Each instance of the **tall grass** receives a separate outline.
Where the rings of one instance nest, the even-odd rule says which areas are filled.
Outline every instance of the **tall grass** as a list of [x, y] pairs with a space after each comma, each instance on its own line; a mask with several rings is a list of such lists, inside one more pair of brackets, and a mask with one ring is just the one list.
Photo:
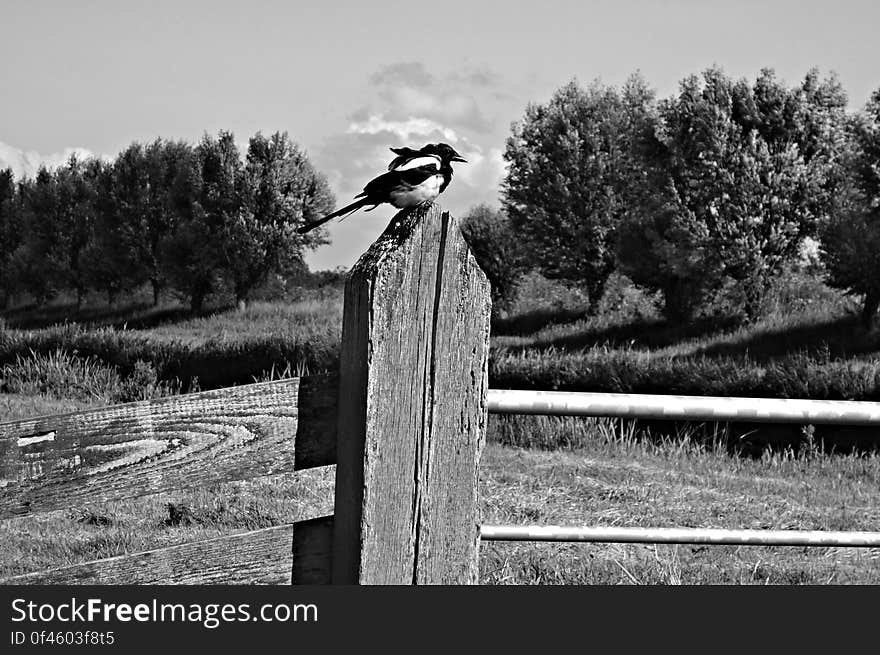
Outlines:
[[27, 357], [17, 356], [15, 362], [0, 367], [0, 390], [6, 393], [35, 396], [40, 395], [58, 399], [70, 399], [108, 404], [142, 400], [180, 392], [178, 384], [160, 381], [152, 365], [141, 360], [135, 362], [129, 374], [124, 376], [114, 367], [105, 365], [93, 357], [83, 358], [59, 349], [44, 355], [31, 351]]
[[341, 303], [337, 297], [323, 301], [310, 300], [292, 303], [257, 303], [243, 311], [233, 310], [144, 329], [129, 329], [127, 325], [92, 327], [69, 323], [38, 329], [21, 330], [0, 327], [0, 365], [16, 367], [23, 372], [22, 361], [40, 361], [43, 368], [52, 369], [50, 361], [70, 363], [70, 358], [82, 359], [85, 366], [116, 370], [123, 379], [143, 377], [145, 366], [156, 373], [157, 383], [176, 385], [185, 390], [213, 388], [248, 383], [272, 370], [290, 366], [294, 370], [314, 373], [335, 369], [337, 365], [341, 323]]

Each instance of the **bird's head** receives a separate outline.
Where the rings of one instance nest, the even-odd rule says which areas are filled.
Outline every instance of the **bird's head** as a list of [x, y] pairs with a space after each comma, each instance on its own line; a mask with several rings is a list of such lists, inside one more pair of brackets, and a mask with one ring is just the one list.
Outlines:
[[422, 149], [425, 152], [438, 156], [442, 161], [449, 162], [468, 162], [456, 150], [447, 144], [443, 143], [438, 143], [436, 144], [429, 144]]
[[417, 150], [407, 147], [389, 148], [397, 155], [388, 166], [389, 170], [401, 169], [407, 167], [424, 164], [427, 157], [440, 163], [463, 162], [467, 162], [454, 148], [444, 143], [430, 143]]

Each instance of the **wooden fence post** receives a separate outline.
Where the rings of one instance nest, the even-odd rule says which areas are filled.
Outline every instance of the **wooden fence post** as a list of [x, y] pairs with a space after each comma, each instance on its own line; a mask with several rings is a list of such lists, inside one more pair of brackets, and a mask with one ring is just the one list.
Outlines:
[[490, 287], [461, 235], [456, 220], [437, 206], [402, 211], [353, 268], [346, 283], [338, 417], [336, 499], [333, 535], [332, 580], [334, 584], [467, 584], [477, 582], [479, 527], [478, 465], [485, 434], [490, 305]]

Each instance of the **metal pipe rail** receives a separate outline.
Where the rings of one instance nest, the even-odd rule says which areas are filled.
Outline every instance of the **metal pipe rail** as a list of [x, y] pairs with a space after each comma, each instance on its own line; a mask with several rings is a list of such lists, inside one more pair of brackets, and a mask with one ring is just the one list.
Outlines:
[[864, 547], [880, 547], [880, 532], [803, 531], [799, 530], [738, 530], [691, 528], [647, 528], [601, 527], [527, 526], [500, 525], [482, 525], [480, 531], [480, 538], [485, 541], [519, 541], [637, 543], [734, 545], [758, 545]]
[[[875, 402], [661, 395], [489, 389], [488, 394], [488, 411], [492, 413], [603, 417], [730, 422], [787, 423], [880, 426], [880, 403]], [[591, 542], [790, 546], [880, 547], [880, 532], [805, 531], [801, 530], [738, 530], [691, 528], [644, 528], [484, 525], [480, 528], [480, 539], [487, 541]]]
[[879, 402], [726, 397], [574, 392], [489, 389], [488, 394], [488, 409], [489, 413], [580, 416], [732, 422], [788, 423], [880, 426], [880, 406]]

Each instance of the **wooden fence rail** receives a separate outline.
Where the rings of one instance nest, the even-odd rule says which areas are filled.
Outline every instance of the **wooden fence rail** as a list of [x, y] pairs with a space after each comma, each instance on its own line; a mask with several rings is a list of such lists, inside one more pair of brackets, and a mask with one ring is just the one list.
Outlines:
[[[878, 403], [820, 403], [751, 399], [722, 399], [488, 390], [490, 286], [469, 251], [453, 217], [434, 207], [401, 212], [353, 268], [346, 283], [340, 376], [310, 376], [0, 424], [0, 520], [66, 508], [84, 502], [105, 502], [336, 464], [335, 515], [2, 579], [6, 584], [137, 583], [395, 584], [476, 583], [479, 540], [489, 539], [645, 540], [630, 529], [572, 528], [479, 525], [478, 471], [488, 412], [645, 417], [673, 419], [791, 421], [875, 424], [880, 414]], [[693, 535], [680, 530], [655, 530], [657, 539], [733, 539], [730, 534]], [[877, 543], [880, 533], [852, 533], [855, 546]], [[803, 534], [778, 537], [825, 543], [823, 535]]]
[[338, 384], [335, 376], [314, 376], [162, 398], [55, 416], [21, 420], [0, 425], [0, 519], [63, 508], [85, 501], [105, 502], [312, 467], [335, 464], [335, 420]]

